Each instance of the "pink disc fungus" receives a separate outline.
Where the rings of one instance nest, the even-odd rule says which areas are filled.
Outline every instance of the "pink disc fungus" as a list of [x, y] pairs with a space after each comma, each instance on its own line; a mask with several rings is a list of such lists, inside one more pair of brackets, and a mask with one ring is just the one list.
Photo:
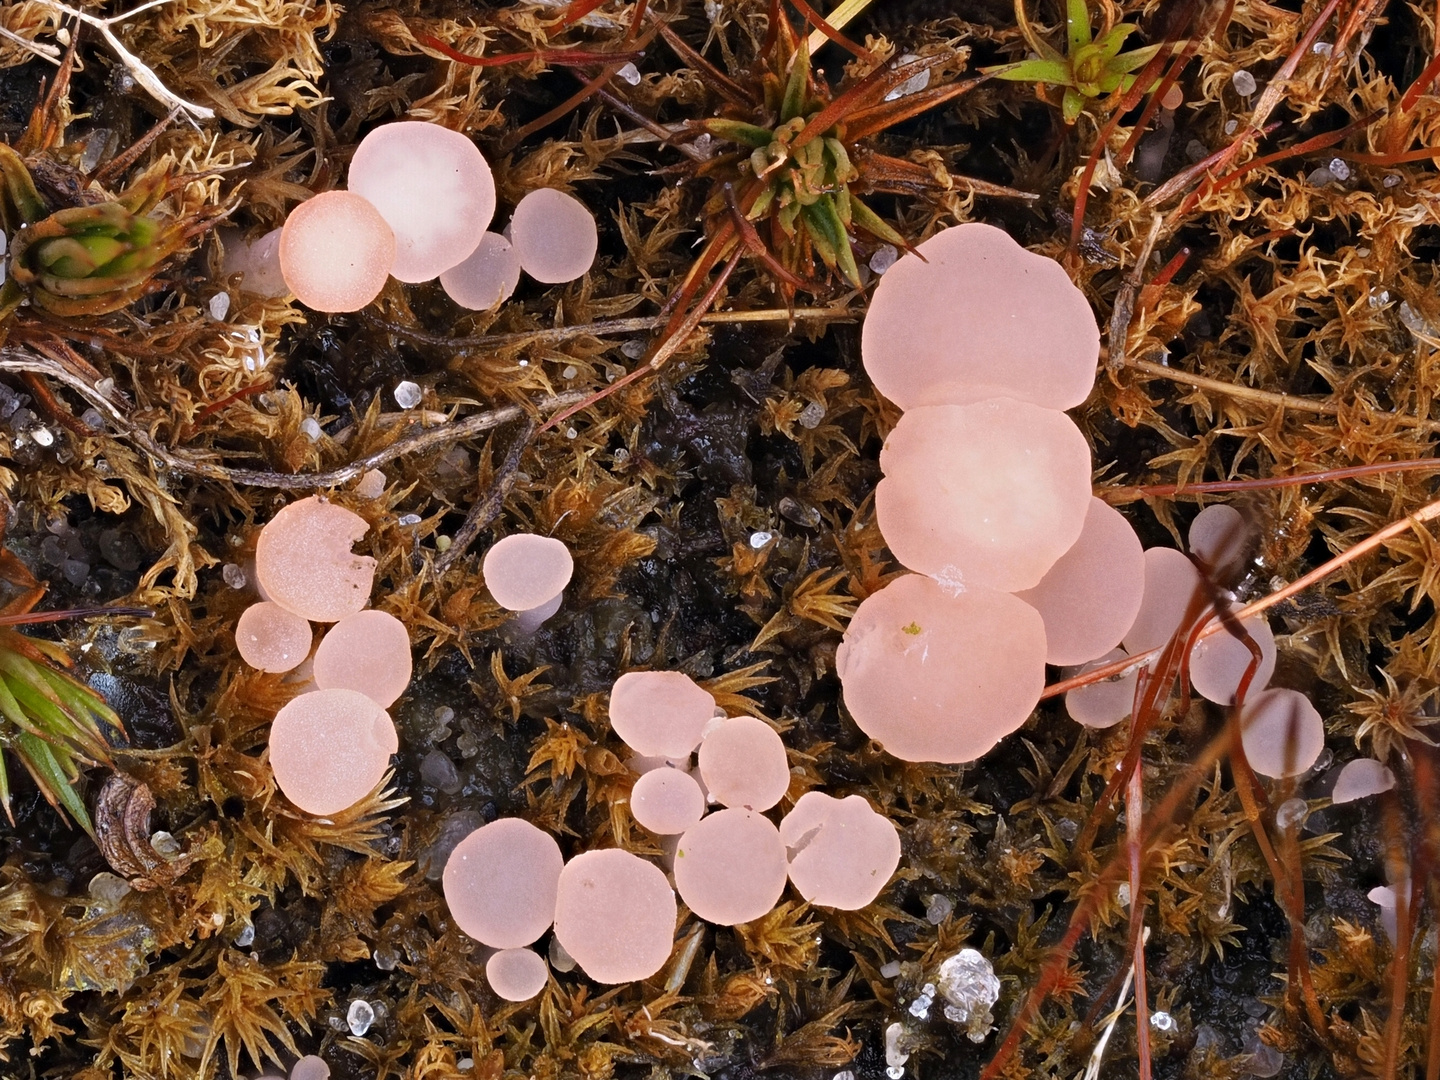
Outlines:
[[1396, 782], [1394, 773], [1379, 761], [1372, 758], [1358, 758], [1345, 764], [1338, 775], [1332, 794], [1332, 803], [1341, 804], [1372, 796], [1392, 789]]
[[1033, 589], [1016, 594], [1039, 611], [1045, 624], [1048, 663], [1059, 666], [1082, 664], [1114, 648], [1126, 634], [1139, 611], [1144, 588], [1144, 554], [1139, 538], [1123, 515], [1103, 501], [1092, 497], [1079, 538], [1058, 560]]
[[485, 311], [509, 298], [517, 286], [521, 270], [518, 254], [509, 240], [501, 234], [486, 231], [475, 249], [465, 260], [441, 273], [439, 279], [446, 294], [458, 305], [468, 310]]
[[660, 835], [678, 835], [695, 825], [705, 813], [705, 793], [693, 777], [679, 769], [663, 767], [644, 772], [634, 784], [630, 798], [631, 812], [637, 822], [647, 830]]
[[700, 744], [703, 731], [714, 715], [715, 698], [683, 673], [666, 671], [636, 671], [621, 675], [612, 686], [609, 715], [613, 730], [631, 749], [642, 755], [652, 757], [685, 758]]
[[313, 631], [308, 621], [273, 602], [262, 601], [248, 607], [238, 619], [235, 630], [236, 645], [242, 659], [257, 670], [280, 674], [293, 670], [308, 657], [313, 640]]
[[[1138, 666], [1117, 678], [1105, 680], [1067, 691], [1064, 698], [1066, 711], [1077, 722], [1089, 728], [1107, 728], [1116, 725], [1131, 714], [1139, 672]], [[1125, 651], [1118, 648], [1080, 668], [1075, 674], [1081, 674], [1125, 657]]]
[[1293, 690], [1276, 688], [1263, 691], [1249, 699], [1241, 709], [1240, 718], [1243, 749], [1250, 765], [1258, 773], [1275, 779], [1301, 775], [1314, 764], [1324, 746], [1324, 725], [1320, 716], [1306, 695]]
[[1056, 261], [1027, 251], [1000, 229], [969, 222], [940, 231], [893, 264], [877, 286], [862, 328], [862, 360], [877, 389], [903, 410], [926, 405], [962, 404], [1007, 395], [1057, 411], [1075, 407], [1087, 399], [1094, 382], [1099, 352], [1099, 330], [1087, 300]]
[[300, 1058], [292, 1068], [290, 1074], [290, 1080], [328, 1080], [331, 1071], [327, 1063], [317, 1055], [307, 1055]]
[[290, 291], [281, 272], [279, 257], [279, 245], [283, 229], [274, 229], [252, 242], [245, 241], [237, 230], [229, 230], [223, 241], [224, 249], [222, 272], [226, 277], [236, 273], [241, 274], [240, 289], [246, 292], [268, 298], [282, 297]]
[[[1190, 654], [1189, 669], [1191, 682], [1196, 692], [1206, 699], [1221, 705], [1233, 705], [1242, 679], [1254, 657], [1244, 641], [1232, 635], [1228, 629], [1223, 629], [1196, 642]], [[1268, 622], [1262, 614], [1243, 621], [1241, 625], [1260, 650], [1260, 658], [1246, 690], [1247, 699], [1265, 688], [1274, 672], [1276, 661], [1275, 641]]]
[[510, 225], [510, 237], [521, 266], [529, 276], [540, 282], [550, 284], [572, 281], [584, 275], [593, 264], [598, 247], [598, 234], [594, 217], [581, 201], [565, 193], [551, 188], [540, 188], [526, 194], [516, 206]]
[[1195, 567], [1183, 553], [1171, 548], [1152, 548], [1145, 551], [1145, 583], [1139, 612], [1121, 643], [1128, 653], [1134, 655], [1164, 646], [1177, 631], [1200, 584], [1200, 576]]
[[404, 691], [409, 684], [412, 672], [410, 642], [404, 624], [386, 612], [368, 609], [347, 616], [336, 623], [323, 637], [316, 651], [314, 665], [314, 680], [321, 689], [346, 688], [363, 693], [384, 708], [388, 708]]
[[256, 550], [256, 575], [268, 598], [304, 618], [318, 622], [335, 622], [365, 607], [369, 600], [376, 564], [374, 558], [352, 554], [351, 546], [365, 535], [369, 525], [359, 515], [329, 502], [316, 495], [287, 504], [261, 531]]
[[501, 949], [490, 956], [485, 965], [486, 979], [496, 995], [505, 1000], [515, 1002], [527, 1001], [536, 996], [543, 990], [549, 980], [549, 970], [545, 959], [531, 949], [525, 948]]
[[561, 875], [555, 912], [555, 935], [560, 945], [591, 979], [604, 984], [620, 984], [646, 979], [661, 970], [671, 953], [678, 910], [674, 893], [660, 868], [620, 848], [587, 851], [568, 861]]
[[837, 799], [816, 790], [804, 793], [778, 827], [787, 851], [790, 880], [807, 901], [818, 906], [844, 910], [859, 910], [873, 902], [897, 868], [902, 848], [896, 826], [857, 794]]
[[499, 540], [487, 551], [482, 564], [484, 580], [496, 602], [509, 611], [524, 612], [543, 606], [561, 594], [573, 575], [574, 565], [572, 556], [563, 542], [553, 538], [530, 533], [516, 533]]
[[1079, 537], [1091, 504], [1091, 452], [1085, 437], [1066, 414], [1010, 398], [997, 398], [969, 404], [915, 408], [905, 413], [886, 440], [879, 459], [884, 475], [875, 492], [877, 520], [888, 546], [902, 565], [960, 588], [979, 586], [1010, 592], [1033, 588]]
[[905, 575], [864, 599], [852, 619], [835, 657], [846, 707], [862, 730], [881, 743], [887, 753], [904, 760], [953, 763], [975, 761], [1026, 721], [1044, 689], [1046, 644], [1043, 622], [1036, 610], [1012, 595], [985, 589], [954, 593], [923, 575]]
[[1251, 533], [1242, 514], [1234, 507], [1224, 504], [1214, 504], [1201, 510], [1191, 524], [1187, 536], [1190, 552], [1203, 561], [1217, 580], [1223, 584], [1237, 577], [1251, 540]]
[[698, 753], [699, 771], [711, 799], [727, 807], [748, 809], [759, 812], [767, 810], [779, 803], [789, 787], [790, 773], [784, 744], [778, 733], [769, 725], [754, 717], [743, 716], [722, 720], [705, 734]]
[[674, 865], [675, 886], [682, 899], [700, 919], [720, 925], [737, 925], [762, 917], [774, 907], [784, 891], [788, 868], [785, 846], [775, 825], [765, 816], [748, 810], [729, 808], [708, 815], [680, 838]]
[[351, 161], [347, 189], [370, 201], [394, 233], [396, 249], [390, 273], [402, 282], [416, 283], [430, 280], [471, 256], [493, 217], [496, 201], [493, 174], [483, 155], [468, 137], [435, 124], [416, 121], [398, 121], [376, 127], [361, 141]]
[[372, 700], [354, 690], [332, 689], [301, 694], [282, 707], [273, 720], [269, 739], [270, 761], [278, 786], [288, 799], [302, 810], [315, 815], [331, 815], [346, 809], [366, 797], [384, 777], [391, 756], [398, 748], [397, 732], [389, 714]]
[[451, 914], [462, 931], [484, 944], [500, 949], [515, 949], [530, 945], [549, 929], [555, 916], [557, 891], [564, 863], [558, 844], [549, 833], [518, 817], [500, 818], [470, 833], [455, 847], [443, 869], [442, 888]]
[[373, 301], [383, 288], [395, 258], [395, 236], [371, 202], [349, 191], [328, 191], [315, 196], [295, 207], [286, 218], [279, 244], [279, 265], [287, 287], [301, 303], [319, 312], [334, 313], [358, 311]]

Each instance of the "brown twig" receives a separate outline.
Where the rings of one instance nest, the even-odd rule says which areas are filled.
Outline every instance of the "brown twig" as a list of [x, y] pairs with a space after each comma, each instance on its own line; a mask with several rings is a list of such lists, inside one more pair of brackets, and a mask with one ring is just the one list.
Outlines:
[[497, 470], [490, 488], [472, 505], [460, 529], [456, 531], [449, 548], [436, 559], [434, 570], [436, 575], [443, 574], [448, 567], [465, 553], [476, 538], [499, 514], [516, 481], [522, 457], [536, 431], [536, 424], [528, 419], [515, 438], [503, 461]]

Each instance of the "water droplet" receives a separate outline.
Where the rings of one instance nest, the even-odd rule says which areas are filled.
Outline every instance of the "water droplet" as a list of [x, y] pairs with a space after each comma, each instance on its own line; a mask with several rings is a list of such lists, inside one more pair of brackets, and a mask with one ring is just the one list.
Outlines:
[[419, 514], [409, 513], [401, 516], [397, 520], [397, 524], [404, 527], [417, 525], [423, 520]]
[[423, 397], [420, 387], [414, 382], [406, 379], [397, 384], [393, 392], [396, 403], [403, 409], [411, 409], [418, 405]]
[[1283, 829], [1291, 828], [1303, 822], [1308, 813], [1308, 805], [1304, 799], [1298, 798], [1292, 798], [1283, 802], [1276, 810], [1275, 819], [1278, 826]]
[[758, 531], [750, 535], [749, 544], [752, 549], [757, 550], [761, 549], [773, 539], [773, 534], [767, 531]]
[[238, 947], [243, 948], [249, 947], [254, 941], [256, 935], [254, 925], [247, 924], [241, 930], [234, 940], [234, 944]]
[[347, 1025], [351, 1033], [356, 1036], [362, 1036], [367, 1033], [375, 1019], [375, 1011], [368, 1002], [362, 999], [353, 1000], [348, 1009], [346, 1019]]
[[1152, 1027], [1161, 1032], [1167, 1032], [1175, 1030], [1177, 1025], [1173, 1017], [1168, 1012], [1158, 1011], [1151, 1014], [1150, 1021]]
[[221, 292], [216, 294], [210, 299], [208, 307], [211, 318], [217, 321], [223, 321], [228, 313], [231, 305], [231, 299], [228, 292]]
[[628, 62], [621, 67], [616, 72], [616, 76], [629, 85], [634, 86], [639, 84], [641, 80], [641, 75], [634, 63]]

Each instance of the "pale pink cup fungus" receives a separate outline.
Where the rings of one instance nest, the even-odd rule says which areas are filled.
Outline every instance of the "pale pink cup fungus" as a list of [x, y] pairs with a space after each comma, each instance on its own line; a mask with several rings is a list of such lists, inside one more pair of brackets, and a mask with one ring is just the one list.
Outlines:
[[350, 166], [347, 188], [370, 202], [393, 231], [396, 245], [390, 273], [402, 282], [415, 283], [431, 280], [471, 256], [493, 217], [496, 201], [492, 170], [477, 147], [468, 137], [435, 124], [415, 121], [397, 121], [375, 128], [359, 143]]
[[875, 492], [877, 521], [888, 546], [902, 565], [962, 589], [981, 586], [1009, 592], [1033, 588], [1079, 537], [1091, 505], [1091, 452], [1084, 436], [1066, 414], [1010, 398], [995, 398], [967, 405], [914, 408], [904, 414], [885, 442], [879, 458], [884, 475]]
[[521, 818], [500, 818], [472, 832], [455, 847], [444, 867], [442, 882], [446, 902], [457, 925], [469, 936], [496, 949], [522, 948], [536, 941], [552, 924], [564, 858], [553, 836]]
[[678, 835], [695, 825], [703, 816], [705, 809], [705, 795], [697, 781], [687, 773], [675, 768], [661, 767], [644, 772], [633, 785], [630, 797], [631, 812], [636, 821], [644, 828], [658, 835]]
[[862, 360], [877, 389], [903, 410], [925, 405], [961, 404], [1007, 395], [1057, 411], [1075, 407], [1086, 399], [1094, 383], [1099, 351], [1099, 330], [1088, 302], [1056, 261], [1026, 251], [999, 228], [969, 222], [939, 232], [918, 246], [918, 254], [905, 254], [885, 274], [877, 286], [862, 328]]
[[[1090, 728], [1107, 728], [1117, 724], [1131, 714], [1139, 671], [1138, 667], [1132, 669], [1119, 678], [1097, 682], [1068, 691], [1064, 696], [1066, 712], [1077, 722]], [[1125, 650], [1117, 648], [1094, 661], [1081, 667], [1075, 674], [1081, 674], [1125, 657]]]
[[977, 760], [1026, 721], [1044, 689], [1046, 644], [1043, 622], [1035, 609], [1012, 595], [981, 588], [955, 593], [926, 576], [906, 574], [864, 600], [851, 621], [835, 657], [846, 706], [862, 730], [881, 743], [887, 753], [904, 760], [953, 763]]
[[475, 250], [464, 261], [440, 274], [440, 282], [447, 295], [459, 306], [474, 311], [485, 311], [509, 298], [517, 286], [521, 270], [518, 254], [508, 239], [500, 234], [486, 231]]
[[[1189, 668], [1191, 683], [1197, 693], [1206, 699], [1221, 705], [1233, 705], [1241, 680], [1254, 658], [1245, 642], [1231, 634], [1227, 628], [1197, 641], [1190, 654]], [[1275, 670], [1276, 654], [1274, 637], [1265, 616], [1259, 615], [1243, 621], [1242, 626], [1259, 648], [1261, 656], [1247, 689], [1247, 699], [1264, 690]]]
[[256, 550], [256, 574], [267, 598], [304, 618], [318, 622], [335, 622], [365, 607], [369, 600], [376, 564], [372, 557], [353, 555], [351, 545], [363, 537], [369, 527], [363, 518], [316, 495], [285, 505], [261, 531]]
[[614, 732], [633, 750], [646, 757], [685, 758], [700, 744], [704, 729], [713, 718], [716, 705], [714, 697], [683, 673], [668, 671], [641, 671], [625, 673], [613, 684], [608, 715]]
[[320, 689], [343, 688], [364, 693], [382, 707], [387, 709], [401, 695], [409, 684], [412, 672], [412, 662], [409, 638], [403, 623], [388, 613], [374, 610], [362, 610], [340, 620], [323, 637], [315, 654], [313, 678]]
[[323, 1059], [315, 1055], [307, 1055], [300, 1058], [292, 1068], [290, 1074], [290, 1080], [327, 1080], [331, 1073], [329, 1066]]
[[1191, 524], [1187, 536], [1191, 553], [1202, 560], [1219, 583], [1224, 585], [1238, 577], [1242, 561], [1250, 545], [1251, 533], [1242, 514], [1233, 507], [1225, 504], [1214, 504], [1201, 510]]
[[486, 585], [497, 604], [526, 618], [527, 629], [535, 629], [558, 608], [564, 590], [573, 576], [574, 566], [573, 558], [563, 541], [531, 533], [517, 533], [499, 540], [487, 551], [482, 563], [482, 571]]
[[804, 793], [778, 827], [787, 851], [790, 880], [808, 903], [843, 910], [858, 910], [872, 903], [897, 869], [901, 853], [900, 837], [894, 825], [857, 794], [839, 800], [815, 790]]
[[1172, 548], [1152, 548], [1145, 551], [1145, 583], [1141, 605], [1134, 622], [1124, 636], [1122, 644], [1127, 652], [1134, 655], [1166, 645], [1179, 628], [1200, 584], [1200, 574], [1184, 554]]
[[308, 621], [273, 602], [262, 601], [248, 607], [238, 619], [235, 630], [236, 645], [243, 661], [259, 670], [274, 673], [283, 673], [295, 669], [309, 654], [313, 639], [313, 631]]
[[680, 838], [674, 865], [675, 886], [682, 899], [700, 919], [721, 925], [737, 925], [762, 917], [774, 907], [784, 890], [787, 873], [786, 848], [775, 825], [762, 815], [748, 810], [729, 808], [706, 816]]
[[546, 961], [533, 950], [527, 948], [502, 949], [490, 956], [485, 965], [486, 978], [492, 989], [500, 998], [514, 1002], [526, 1001], [538, 995], [548, 983], [549, 971]]
[[593, 264], [598, 247], [598, 235], [594, 216], [578, 199], [554, 189], [540, 188], [526, 194], [516, 206], [509, 229], [515, 252], [524, 271], [537, 281], [549, 284], [567, 282], [583, 276]]
[[389, 226], [369, 201], [349, 191], [328, 191], [315, 196], [294, 208], [287, 217], [279, 243], [279, 265], [287, 287], [301, 303], [319, 312], [333, 313], [358, 311], [378, 297], [390, 273], [395, 256], [395, 238]]
[[1246, 757], [1254, 770], [1264, 776], [1279, 778], [1299, 776], [1314, 764], [1324, 746], [1324, 724], [1313, 705], [1305, 695], [1291, 689], [1269, 689], [1251, 697], [1241, 709], [1240, 718], [1242, 742]]
[[789, 787], [790, 775], [785, 746], [778, 733], [765, 722], [753, 717], [744, 716], [721, 720], [706, 732], [698, 752], [699, 772], [711, 799], [727, 807], [748, 809], [759, 812], [767, 810], [779, 803]]
[[557, 901], [554, 908], [555, 934], [559, 944], [593, 981], [617, 985], [649, 978], [663, 967], [671, 953], [678, 910], [673, 892], [661, 869], [625, 850], [603, 849], [582, 853], [569, 861], [560, 875]]
[[1372, 796], [1391, 789], [1395, 786], [1395, 777], [1393, 772], [1379, 761], [1371, 758], [1358, 758], [1349, 762], [1341, 769], [1332, 793], [1332, 803], [1341, 804]]
[[388, 713], [369, 698], [352, 690], [336, 689], [304, 693], [287, 703], [275, 716], [269, 736], [270, 763], [278, 786], [289, 800], [304, 811], [317, 815], [330, 815], [345, 810], [367, 796], [381, 780], [398, 745], [397, 732]]

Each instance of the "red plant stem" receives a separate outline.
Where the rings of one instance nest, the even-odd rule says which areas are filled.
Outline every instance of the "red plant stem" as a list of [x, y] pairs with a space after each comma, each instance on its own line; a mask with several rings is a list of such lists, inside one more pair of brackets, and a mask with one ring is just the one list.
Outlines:
[[45, 624], [77, 618], [89, 618], [107, 616], [153, 617], [155, 613], [153, 609], [133, 606], [96, 606], [92, 607], [65, 609], [20, 614], [0, 615], [0, 626], [7, 627], [13, 626]]
[[1394, 791], [1384, 793], [1382, 801], [1383, 819], [1387, 836], [1387, 877], [1394, 883], [1395, 917], [1395, 938], [1389, 973], [1391, 992], [1390, 1007], [1385, 1026], [1384, 1053], [1381, 1076], [1389, 1080], [1394, 1080], [1397, 1074], [1408, 984], [1410, 951], [1413, 934], [1412, 926], [1413, 898], [1416, 894], [1415, 867], [1408, 864], [1405, 855], [1406, 830]]
[[1101, 498], [1114, 504], [1121, 504], [1142, 497], [1166, 497], [1187, 494], [1207, 494], [1266, 489], [1332, 481], [1395, 472], [1440, 470], [1440, 458], [1425, 458], [1401, 462], [1383, 462], [1325, 470], [1290, 476], [1176, 484], [1146, 485], [1112, 488], [1099, 493]]
[[873, 63], [878, 59], [873, 52], [853, 42], [828, 22], [805, 0], [791, 0], [791, 2], [811, 24], [829, 39], [862, 60]]
[[[1440, 50], [1435, 55], [1422, 72], [1406, 91], [1399, 102], [1398, 111], [1402, 113], [1407, 112], [1415, 106], [1440, 73]], [[1437, 45], [1440, 45], [1440, 37], [1437, 37]]]
[[193, 421], [187, 424], [182, 439], [189, 438], [202, 423], [212, 415], [237, 401], [269, 389], [272, 384], [268, 381], [261, 381], [241, 389], [207, 406], [198, 413]]
[[1145, 853], [1142, 844], [1143, 800], [1143, 768], [1136, 767], [1127, 786], [1126, 809], [1126, 822], [1130, 895], [1130, 938], [1135, 977], [1134, 983], [1137, 1051], [1139, 1080], [1151, 1080], [1152, 1070], [1150, 1036], [1150, 1019], [1145, 958], [1143, 867]]
[[557, 29], [562, 29], [576, 23], [604, 4], [607, 0], [573, 0], [565, 9], [559, 21], [553, 25]]
[[1160, 292], [1174, 277], [1184, 265], [1191, 253], [1190, 248], [1184, 246], [1141, 290], [1136, 301], [1136, 310], [1143, 310], [1153, 304], [1158, 297]]

